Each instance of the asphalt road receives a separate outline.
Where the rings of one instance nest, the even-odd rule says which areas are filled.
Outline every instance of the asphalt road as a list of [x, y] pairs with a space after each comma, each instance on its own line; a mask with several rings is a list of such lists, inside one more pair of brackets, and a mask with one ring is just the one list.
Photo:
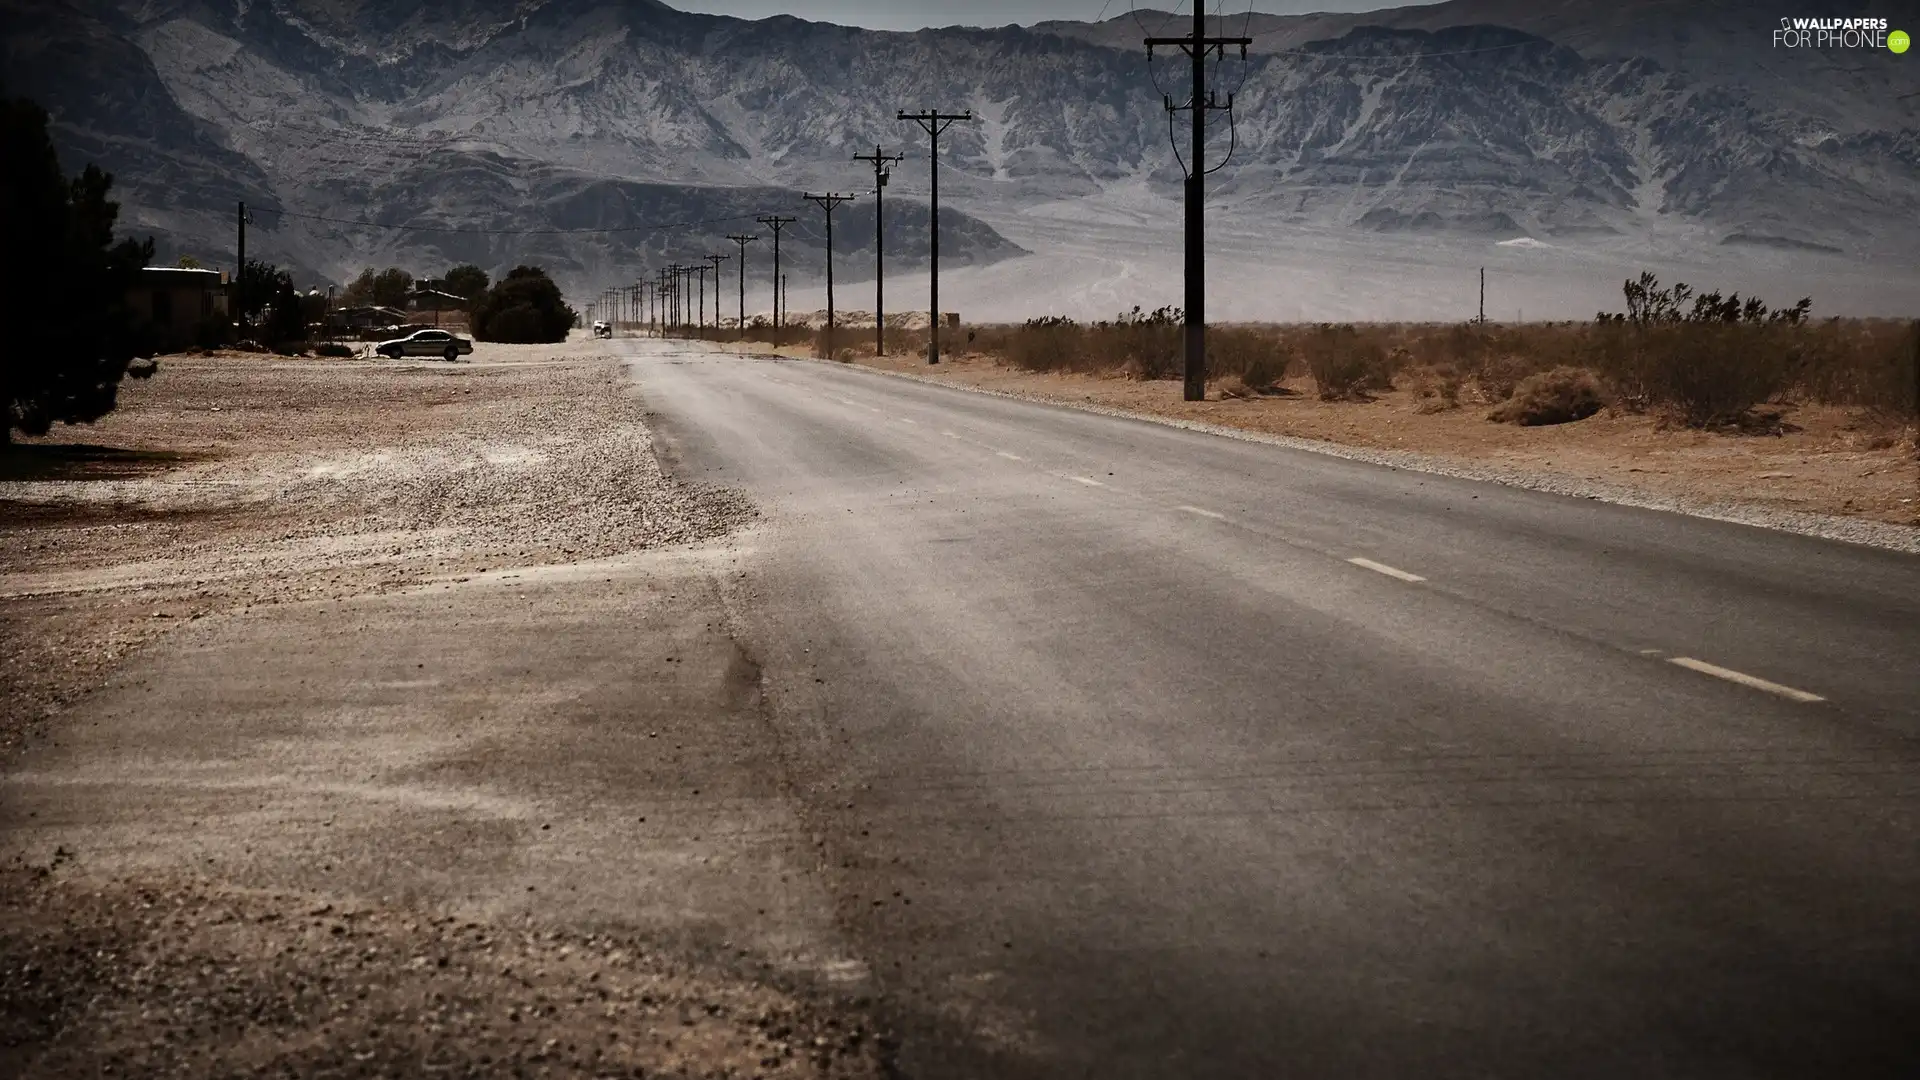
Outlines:
[[802, 824], [820, 853], [837, 927], [905, 1034], [904, 1072], [940, 1076], [1711, 1077], [1920, 1075], [1920, 558], [1733, 525], [1436, 477], [812, 363], [726, 357], [662, 343], [622, 342], [677, 472], [746, 488], [768, 512], [755, 537], [746, 630]]

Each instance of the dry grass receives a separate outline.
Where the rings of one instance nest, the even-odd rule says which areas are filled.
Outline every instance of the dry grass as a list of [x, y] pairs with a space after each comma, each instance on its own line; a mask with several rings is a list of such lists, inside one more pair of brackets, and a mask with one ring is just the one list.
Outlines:
[[[1817, 322], [1568, 322], [1515, 325], [1472, 324], [1244, 325], [1209, 329], [1209, 378], [1224, 397], [1246, 397], [1269, 392], [1283, 380], [1305, 372], [1323, 401], [1366, 401], [1397, 386], [1415, 391], [1423, 411], [1438, 412], [1469, 404], [1504, 406], [1528, 381], [1563, 368], [1585, 373], [1584, 380], [1564, 373], [1531, 385], [1528, 396], [1575, 393], [1579, 411], [1596, 399], [1628, 413], [1647, 413], [1684, 427], [1747, 429], [1763, 407], [1797, 403], [1853, 407], [1891, 428], [1915, 423], [1920, 411], [1920, 329], [1898, 320], [1828, 320]], [[1160, 313], [1143, 317], [1137, 312], [1112, 322], [1088, 325], [1052, 317], [1021, 325], [978, 328], [972, 348], [1025, 371], [1156, 380], [1182, 376], [1183, 328]], [[1533, 407], [1519, 401], [1509, 415], [1526, 416]]]

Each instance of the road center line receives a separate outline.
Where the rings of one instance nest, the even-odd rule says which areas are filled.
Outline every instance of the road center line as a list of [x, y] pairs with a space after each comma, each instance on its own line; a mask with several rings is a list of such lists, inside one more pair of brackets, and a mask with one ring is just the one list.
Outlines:
[[957, 440], [961, 440], [963, 437], [956, 433], [951, 431], [942, 431], [941, 434], [946, 437]]
[[1024, 461], [1025, 459], [1015, 454], [1004, 451], [996, 451], [997, 455], [1003, 458], [1014, 461]]
[[1391, 577], [1404, 581], [1414, 583], [1425, 582], [1425, 578], [1372, 560], [1360, 557], [1355, 557], [1348, 560], [1351, 564]]
[[1191, 505], [1183, 505], [1178, 507], [1181, 511], [1216, 520], [1225, 520], [1226, 516], [1220, 513]]
[[1670, 658], [1669, 662], [1687, 669], [1786, 698], [1801, 703], [1819, 703], [1827, 700], [1820, 696], [1695, 659], [1684, 657]]
[[1081, 484], [1094, 487], [1106, 487], [1106, 485], [1100, 481], [1091, 478], [1075, 475], [1067, 478]]
[[897, 418], [898, 422], [909, 425], [918, 426], [916, 421], [905, 417]]

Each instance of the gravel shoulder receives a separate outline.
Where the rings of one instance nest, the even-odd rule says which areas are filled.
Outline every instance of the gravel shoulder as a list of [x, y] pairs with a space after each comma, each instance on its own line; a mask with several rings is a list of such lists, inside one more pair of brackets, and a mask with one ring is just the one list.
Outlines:
[[10, 1076], [497, 1075], [875, 1076], [890, 1052], [863, 999], [859, 966], [845, 959], [761, 709], [757, 665], [732, 632], [753, 511], [737, 494], [682, 483], [664, 473], [626, 367], [584, 341], [541, 348], [484, 347], [469, 365], [295, 360], [237, 355], [165, 358], [157, 378], [127, 387], [122, 409], [91, 429], [67, 429], [7, 457], [0, 490], [0, 664], [6, 770], [0, 780], [0, 1072]]

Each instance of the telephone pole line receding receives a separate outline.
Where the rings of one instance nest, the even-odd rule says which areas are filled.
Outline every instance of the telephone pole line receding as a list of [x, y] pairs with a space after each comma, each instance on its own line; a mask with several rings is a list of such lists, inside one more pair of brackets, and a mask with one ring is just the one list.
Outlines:
[[873, 155], [854, 155], [853, 160], [872, 163], [875, 173], [876, 228], [876, 299], [875, 308], [876, 330], [876, 356], [884, 356], [884, 244], [883, 190], [890, 182], [890, 165], [904, 161], [904, 155], [886, 155], [880, 146], [876, 145]]
[[1194, 29], [1190, 38], [1146, 38], [1150, 61], [1155, 46], [1177, 46], [1190, 57], [1192, 69], [1192, 96], [1187, 106], [1176, 106], [1169, 97], [1164, 102], [1169, 113], [1184, 110], [1192, 112], [1192, 155], [1187, 167], [1185, 262], [1185, 320], [1186, 342], [1184, 399], [1188, 401], [1204, 401], [1206, 382], [1204, 180], [1208, 172], [1203, 161], [1207, 112], [1232, 109], [1234, 96], [1230, 94], [1225, 104], [1220, 103], [1217, 93], [1206, 88], [1206, 62], [1217, 51], [1224, 59], [1226, 46], [1239, 46], [1244, 61], [1251, 37], [1209, 37], [1206, 33], [1206, 6], [1196, 0], [1194, 7]]
[[835, 323], [834, 279], [833, 268], [833, 211], [839, 204], [853, 200], [855, 196], [830, 193], [818, 195], [806, 193], [803, 197], [821, 207], [825, 213], [827, 246], [826, 260], [827, 268], [827, 357], [832, 358], [834, 353]]
[[938, 179], [938, 151], [940, 135], [955, 122], [973, 122], [972, 111], [956, 114], [943, 114], [934, 109], [916, 113], [898, 112], [897, 120], [915, 122], [930, 135], [931, 215], [931, 294], [932, 318], [929, 346], [929, 364], [939, 364], [939, 336], [941, 316], [938, 283], [939, 246]]
[[717, 334], [722, 322], [720, 293], [721, 281], [721, 264], [730, 259], [731, 255], [721, 254], [711, 254], [704, 257], [712, 264], [712, 270], [714, 281], [714, 321], [713, 328]]
[[760, 237], [740, 234], [729, 234], [728, 239], [736, 243], [739, 249], [738, 271], [739, 279], [739, 314], [738, 339], [744, 342], [747, 323], [744, 303], [746, 268], [746, 247], [749, 243], [756, 242]]
[[774, 300], [773, 309], [776, 338], [784, 325], [784, 308], [781, 284], [784, 280], [781, 270], [781, 230], [787, 225], [795, 222], [798, 218], [770, 215], [757, 217], [758, 223], [772, 228], [774, 243]]

